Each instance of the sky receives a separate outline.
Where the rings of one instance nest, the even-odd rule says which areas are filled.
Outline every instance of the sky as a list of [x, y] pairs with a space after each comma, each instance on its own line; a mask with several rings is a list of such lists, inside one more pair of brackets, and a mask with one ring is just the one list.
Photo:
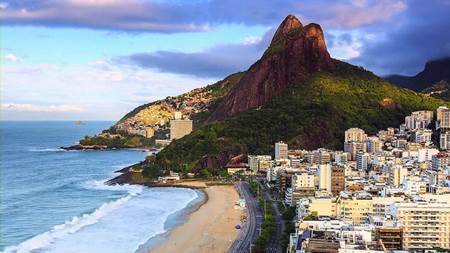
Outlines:
[[317, 0], [161, 0], [28, 0], [0, 1], [0, 40], [1, 120], [118, 120], [126, 113], [139, 105], [170, 96], [174, 96], [198, 87], [214, 83], [232, 73], [245, 70], [262, 55], [279, 23], [289, 14], [296, 15], [304, 25], [312, 22], [320, 24], [324, 30], [327, 46], [332, 57], [344, 60], [370, 70], [379, 75], [398, 74], [413, 75], [422, 70], [427, 60], [450, 56], [450, 0], [347, 0], [339, 1]]

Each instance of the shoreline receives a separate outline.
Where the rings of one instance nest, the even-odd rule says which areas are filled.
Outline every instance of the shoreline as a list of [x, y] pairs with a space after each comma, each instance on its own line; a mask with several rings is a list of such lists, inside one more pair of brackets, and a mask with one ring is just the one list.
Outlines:
[[131, 165], [116, 171], [114, 171], [121, 174], [105, 183], [110, 185], [119, 184], [135, 184], [145, 186], [150, 188], [159, 187], [183, 188], [195, 190], [202, 193], [201, 200], [193, 204], [189, 204], [184, 208], [170, 215], [164, 223], [165, 232], [154, 236], [148, 239], [148, 241], [139, 246], [137, 253], [156, 253], [177, 252], [196, 253], [227, 252], [229, 248], [238, 236], [240, 231], [234, 227], [238, 224], [242, 226], [242, 220], [243, 210], [235, 205], [239, 199], [239, 194], [232, 183], [225, 183], [205, 181], [197, 179], [190, 179], [164, 183], [156, 181], [147, 182], [143, 181], [137, 182], [132, 177], [136, 174], [130, 169], [135, 165]]
[[[174, 222], [170, 218], [166, 220], [167, 232], [156, 236], [150, 239], [147, 246], [154, 245], [143, 252], [152, 253], [175, 252], [226, 252], [234, 240], [237, 236], [239, 232], [234, 226], [241, 223], [240, 219], [243, 211], [234, 208], [235, 201], [240, 198], [237, 192], [232, 185], [217, 185], [195, 190], [203, 192], [203, 200], [195, 204], [190, 208], [188, 207], [179, 211], [183, 214]], [[215, 225], [211, 226], [213, 220]], [[178, 187], [183, 187], [179, 184]]]
[[169, 236], [172, 231], [186, 222], [187, 222], [191, 214], [199, 210], [204, 204], [208, 202], [209, 198], [207, 193], [202, 189], [192, 189], [197, 191], [198, 197], [194, 199], [183, 208], [169, 215], [164, 222], [164, 228], [166, 231], [162, 233], [156, 235], [147, 240], [145, 243], [139, 246], [136, 252], [139, 253], [145, 253], [150, 252], [153, 248], [157, 247], [165, 242]]

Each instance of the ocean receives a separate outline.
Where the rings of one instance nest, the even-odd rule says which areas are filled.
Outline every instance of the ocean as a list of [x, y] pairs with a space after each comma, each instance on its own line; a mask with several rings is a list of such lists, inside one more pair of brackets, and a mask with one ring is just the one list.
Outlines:
[[85, 135], [91, 135], [109, 127], [113, 122], [87, 122], [81, 126], [71, 122], [9, 122], [1, 121], [0, 127], [0, 252], [34, 252], [82, 253], [99, 252], [118, 253], [145, 252], [155, 244], [170, 227], [182, 220], [189, 208], [202, 200], [202, 194], [196, 190], [173, 188], [149, 188], [141, 186], [108, 186], [103, 183], [115, 176], [114, 171], [144, 159], [147, 153], [141, 150], [81, 151], [63, 151], [58, 147], [72, 145]]

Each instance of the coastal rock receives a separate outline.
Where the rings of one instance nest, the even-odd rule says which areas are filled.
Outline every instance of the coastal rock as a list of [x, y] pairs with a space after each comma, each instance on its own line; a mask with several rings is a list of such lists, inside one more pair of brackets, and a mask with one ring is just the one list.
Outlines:
[[103, 150], [108, 149], [108, 147], [104, 145], [85, 145], [78, 144], [74, 145], [66, 147], [60, 147], [60, 148], [68, 151], [73, 150]]
[[320, 71], [334, 72], [335, 67], [326, 47], [323, 31], [319, 24], [310, 24], [303, 27], [302, 23], [294, 16], [288, 15], [278, 28], [269, 47], [261, 58], [254, 64], [249, 69], [228, 95], [226, 96], [209, 118], [208, 121], [221, 120], [234, 116], [240, 113], [263, 105], [274, 97], [282, 95], [289, 87], [301, 85], [310, 74]]

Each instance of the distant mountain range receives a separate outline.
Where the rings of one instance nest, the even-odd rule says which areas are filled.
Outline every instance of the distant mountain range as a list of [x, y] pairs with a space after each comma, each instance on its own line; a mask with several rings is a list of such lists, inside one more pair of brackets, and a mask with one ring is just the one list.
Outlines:
[[413, 76], [392, 75], [385, 78], [387, 80], [401, 87], [407, 88], [419, 92], [436, 84], [441, 81], [450, 82], [450, 57], [448, 57], [430, 61], [425, 64], [424, 70]]
[[[362, 68], [331, 58], [327, 50], [323, 32], [319, 24], [304, 25], [294, 16], [288, 15], [278, 28], [270, 45], [259, 60], [246, 71], [232, 75], [216, 84], [178, 96], [144, 105], [135, 109], [117, 123], [116, 127], [127, 122], [137, 124], [144, 118], [156, 117], [161, 111], [186, 109], [186, 113], [197, 122], [196, 127], [192, 133], [180, 139], [175, 140], [156, 155], [140, 164], [147, 176], [154, 177], [169, 170], [202, 174], [219, 174], [226, 163], [244, 161], [247, 154], [271, 154], [276, 141], [286, 141], [291, 148], [304, 149], [314, 149], [320, 147], [339, 149], [343, 148], [344, 130], [353, 127], [359, 127], [372, 134], [378, 130], [402, 124], [405, 116], [415, 110], [434, 109], [446, 102], [427, 95], [398, 87]], [[196, 105], [201, 97], [207, 97], [209, 101], [200, 107]], [[163, 104], [164, 108], [155, 108]]]

